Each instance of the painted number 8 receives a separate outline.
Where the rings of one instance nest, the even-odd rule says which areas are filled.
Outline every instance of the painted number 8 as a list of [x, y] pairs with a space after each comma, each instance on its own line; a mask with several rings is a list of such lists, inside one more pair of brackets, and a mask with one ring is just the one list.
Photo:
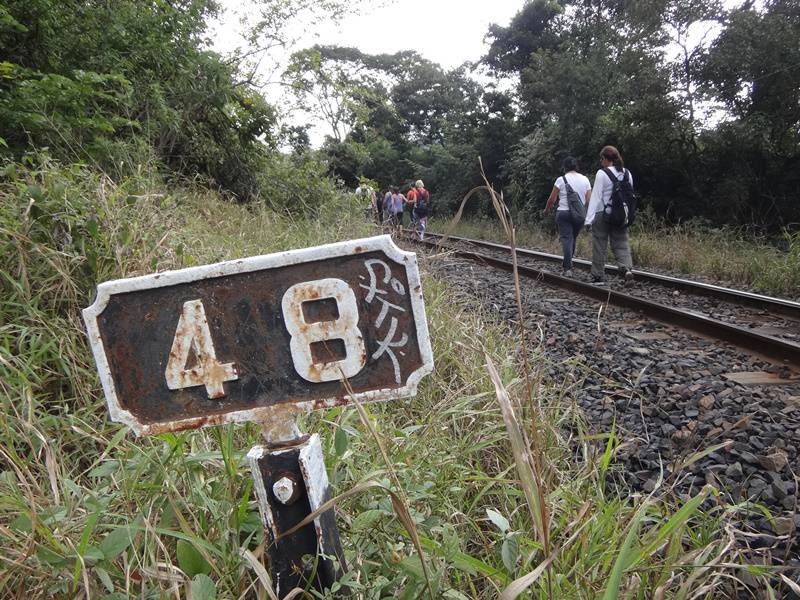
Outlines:
[[[290, 349], [295, 370], [304, 379], [313, 383], [333, 381], [354, 376], [366, 365], [366, 353], [363, 337], [358, 327], [358, 308], [354, 292], [344, 280], [328, 278], [313, 281], [298, 283], [287, 290], [282, 299], [282, 309], [286, 327], [291, 336]], [[338, 317], [332, 320], [307, 322], [302, 307], [304, 303], [332, 298], [336, 303]], [[315, 359], [311, 345], [341, 340], [344, 346], [345, 357], [338, 360], [322, 361]], [[323, 345], [323, 356], [326, 349]]]

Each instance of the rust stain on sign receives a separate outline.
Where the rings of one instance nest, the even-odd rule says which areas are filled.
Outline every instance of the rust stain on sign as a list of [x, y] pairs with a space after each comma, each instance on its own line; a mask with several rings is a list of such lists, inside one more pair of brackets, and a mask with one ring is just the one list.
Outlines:
[[112, 418], [130, 425], [140, 435], [235, 422], [268, 420], [278, 405], [291, 405], [301, 410], [329, 407], [349, 402], [342, 376], [360, 402], [412, 396], [420, 379], [432, 369], [432, 358], [415, 254], [400, 251], [387, 236], [382, 236], [100, 284], [96, 302], [83, 312]]

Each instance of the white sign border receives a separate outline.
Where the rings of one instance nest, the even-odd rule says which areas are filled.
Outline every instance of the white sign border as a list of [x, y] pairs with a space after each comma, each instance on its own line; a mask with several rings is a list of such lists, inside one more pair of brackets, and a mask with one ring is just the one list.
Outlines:
[[309, 248], [293, 250], [148, 275], [105, 282], [97, 285], [97, 296], [93, 304], [82, 311], [84, 321], [106, 399], [111, 419], [129, 426], [138, 436], [231, 423], [264, 422], [274, 416], [280, 406], [292, 407], [304, 411], [341, 405], [341, 396], [312, 401], [290, 402], [227, 413], [154, 423], [141, 423], [130, 411], [123, 409], [119, 403], [99, 329], [98, 319], [113, 295], [171, 286], [203, 280], [382, 250], [391, 259], [405, 266], [422, 365], [409, 376], [404, 386], [356, 393], [351, 396], [360, 402], [400, 399], [415, 396], [420, 379], [433, 371], [433, 358], [416, 254], [398, 248], [389, 235], [371, 237], [328, 244]]

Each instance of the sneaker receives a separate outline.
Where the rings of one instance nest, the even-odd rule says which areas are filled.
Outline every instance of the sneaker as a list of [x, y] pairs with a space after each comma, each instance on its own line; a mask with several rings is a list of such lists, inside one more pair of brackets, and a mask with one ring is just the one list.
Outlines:
[[592, 278], [592, 282], [594, 285], [603, 286], [607, 283], [605, 279], [600, 277], [593, 276]]
[[572, 277], [573, 275], [573, 273], [571, 269], [566, 269], [568, 270], [563, 271], [563, 276], [566, 277]]

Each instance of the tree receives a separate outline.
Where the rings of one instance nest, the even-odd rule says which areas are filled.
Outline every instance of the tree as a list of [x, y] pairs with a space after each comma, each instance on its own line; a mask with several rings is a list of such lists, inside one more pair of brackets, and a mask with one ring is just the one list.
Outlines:
[[708, 191], [716, 206], [722, 206], [741, 221], [749, 221], [770, 228], [800, 222], [796, 191], [800, 185], [800, 55], [800, 8], [795, 1], [774, 0], [766, 3], [762, 12], [749, 5], [731, 12], [724, 30], [711, 46], [701, 75], [708, 93], [718, 97], [724, 104], [731, 116], [703, 137], [708, 150], [708, 170], [715, 175]]

